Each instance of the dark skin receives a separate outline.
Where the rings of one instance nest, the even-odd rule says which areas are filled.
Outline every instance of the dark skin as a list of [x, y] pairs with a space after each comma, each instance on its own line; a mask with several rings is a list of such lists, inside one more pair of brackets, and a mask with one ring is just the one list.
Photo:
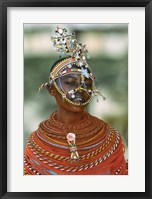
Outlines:
[[[73, 124], [79, 121], [83, 118], [84, 114], [84, 111], [86, 107], [86, 105], [84, 106], [75, 106], [72, 104], [71, 104], [64, 100], [63, 102], [62, 97], [60, 93], [58, 92], [54, 86], [54, 84], [47, 86], [47, 89], [50, 95], [55, 97], [56, 98], [57, 108], [57, 116], [60, 121], [64, 123], [65, 127], [71, 124]], [[81, 79], [80, 74], [68, 74], [68, 75], [61, 77], [60, 82], [61, 83], [60, 85], [57, 81], [59, 88], [62, 84], [62, 89], [66, 92], [67, 92], [80, 86], [81, 84]], [[80, 90], [76, 92], [76, 97], [75, 99], [71, 99], [74, 103], [75, 102], [79, 101], [80, 97], [83, 101], [84, 102], [86, 102], [90, 97], [87, 92]], [[92, 90], [92, 81], [89, 77], [89, 79], [85, 78], [85, 81], [84, 79], [86, 89], [88, 89]], [[70, 98], [70, 96], [68, 96], [69, 100]]]

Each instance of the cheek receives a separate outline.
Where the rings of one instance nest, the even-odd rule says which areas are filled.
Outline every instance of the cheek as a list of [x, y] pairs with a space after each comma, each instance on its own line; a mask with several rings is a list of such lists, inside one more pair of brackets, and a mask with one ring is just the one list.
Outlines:
[[68, 92], [76, 88], [76, 86], [72, 85], [62, 85], [63, 90], [66, 92]]
[[71, 89], [71, 87], [67, 85], [65, 86], [66, 85], [62, 85], [63, 90], [66, 92], [70, 91]]

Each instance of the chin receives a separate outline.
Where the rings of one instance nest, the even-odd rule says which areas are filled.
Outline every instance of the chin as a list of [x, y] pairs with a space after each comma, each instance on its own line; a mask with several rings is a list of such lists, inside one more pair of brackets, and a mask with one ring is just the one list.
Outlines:
[[83, 106], [76, 106], [71, 104], [67, 102], [66, 101], [66, 106], [64, 103], [64, 108], [68, 110], [69, 111], [77, 113], [83, 112], [85, 110], [86, 106], [87, 105]]
[[71, 110], [72, 108], [73, 112], [83, 112], [85, 110], [86, 106], [76, 106], [72, 105]]
[[76, 106], [66, 101], [62, 101], [62, 99], [60, 98], [57, 99], [57, 104], [60, 104], [61, 107], [66, 110], [71, 112], [80, 113], [84, 111], [87, 105], [81, 106]]

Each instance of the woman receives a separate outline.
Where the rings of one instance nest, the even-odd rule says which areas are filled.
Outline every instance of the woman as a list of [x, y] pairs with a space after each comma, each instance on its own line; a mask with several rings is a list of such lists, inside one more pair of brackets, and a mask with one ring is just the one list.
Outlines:
[[55, 97], [57, 106], [57, 111], [52, 114], [50, 118], [40, 123], [38, 129], [29, 136], [27, 145], [25, 151], [24, 167], [25, 175], [126, 175], [127, 173], [126, 162], [124, 156], [125, 149], [124, 146], [123, 141], [119, 133], [109, 125], [103, 121], [91, 115], [85, 111], [86, 105], [90, 102], [91, 98], [97, 95], [101, 95], [99, 91], [96, 90], [94, 82], [94, 78], [91, 69], [86, 60], [87, 54], [88, 53], [85, 45], [78, 44], [74, 34], [68, 35], [66, 29], [57, 28], [55, 34], [52, 38], [53, 44], [59, 53], [66, 53], [67, 57], [59, 60], [53, 64], [50, 72], [49, 83], [42, 84], [40, 91], [44, 85], [47, 89], [50, 95]]

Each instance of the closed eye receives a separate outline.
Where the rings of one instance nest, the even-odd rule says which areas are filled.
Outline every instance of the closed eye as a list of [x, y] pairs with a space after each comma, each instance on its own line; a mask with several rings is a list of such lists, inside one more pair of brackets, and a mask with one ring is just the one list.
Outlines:
[[63, 81], [64, 84], [69, 85], [76, 85], [76, 82], [65, 81], [64, 83]]

